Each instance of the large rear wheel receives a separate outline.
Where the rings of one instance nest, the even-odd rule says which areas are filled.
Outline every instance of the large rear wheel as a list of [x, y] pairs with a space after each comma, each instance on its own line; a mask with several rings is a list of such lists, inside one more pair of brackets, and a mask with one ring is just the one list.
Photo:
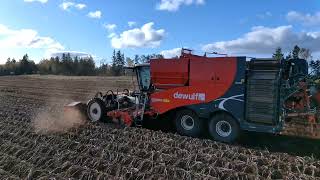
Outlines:
[[220, 113], [215, 115], [210, 119], [209, 124], [209, 133], [213, 139], [217, 140], [217, 141], [229, 143], [233, 142], [239, 137], [240, 133], [240, 128], [236, 120], [231, 116], [226, 113]]
[[181, 110], [176, 113], [175, 123], [177, 131], [179, 134], [192, 137], [198, 137], [200, 136], [203, 129], [202, 121], [199, 118], [193, 111], [189, 110]]
[[91, 100], [88, 102], [87, 110], [87, 112], [89, 119], [93, 122], [95, 122], [103, 120], [103, 118], [106, 114], [106, 108], [103, 101], [102, 100], [98, 98], [95, 98]]

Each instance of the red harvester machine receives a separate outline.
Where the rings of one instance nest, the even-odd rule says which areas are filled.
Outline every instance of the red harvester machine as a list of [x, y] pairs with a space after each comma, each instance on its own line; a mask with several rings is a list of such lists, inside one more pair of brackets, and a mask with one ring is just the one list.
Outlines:
[[319, 137], [317, 112], [320, 96], [314, 88], [316, 87], [315, 80], [308, 77], [308, 66], [306, 61], [301, 59], [294, 59], [286, 61], [278, 61], [271, 59], [252, 59], [248, 62], [246, 57], [212, 57], [193, 55], [190, 50], [183, 49], [180, 57], [173, 59], [152, 59], [149, 64], [142, 64], [129, 68], [136, 72], [139, 91], [132, 91], [126, 90], [120, 94], [109, 91], [105, 94], [99, 93], [87, 103], [73, 103], [65, 107], [66, 111], [77, 108], [86, 108], [88, 118], [94, 122], [107, 119], [125, 126], [142, 126], [145, 119], [152, 119], [156, 121], [161, 121], [158, 115], [171, 115], [178, 133], [184, 135], [195, 137], [200, 136], [203, 131], [207, 130], [213, 139], [224, 142], [231, 142], [237, 139], [242, 130], [273, 133], [279, 133], [287, 129], [294, 129], [286, 124], [297, 122], [306, 130], [305, 135], [313, 137]]

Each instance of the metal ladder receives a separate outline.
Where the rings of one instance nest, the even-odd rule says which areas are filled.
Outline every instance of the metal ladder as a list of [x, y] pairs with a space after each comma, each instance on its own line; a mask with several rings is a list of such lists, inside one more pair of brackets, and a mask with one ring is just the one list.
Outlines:
[[137, 116], [134, 121], [135, 126], [140, 127], [142, 127], [143, 123], [144, 116], [147, 100], [147, 95], [145, 92], [141, 94], [139, 98], [139, 102], [137, 106], [136, 107], [136, 113], [141, 113], [138, 115]]

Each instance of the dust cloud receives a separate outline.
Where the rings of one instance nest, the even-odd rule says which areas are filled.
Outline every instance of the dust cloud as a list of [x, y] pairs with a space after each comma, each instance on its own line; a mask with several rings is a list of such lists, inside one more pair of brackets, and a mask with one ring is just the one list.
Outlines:
[[83, 125], [84, 125], [86, 121], [86, 117], [78, 110], [74, 109], [69, 110], [65, 113], [63, 109], [63, 104], [59, 105], [55, 104], [55, 105], [48, 106], [38, 112], [32, 122], [35, 132], [40, 133], [63, 133], [73, 128], [78, 128]]

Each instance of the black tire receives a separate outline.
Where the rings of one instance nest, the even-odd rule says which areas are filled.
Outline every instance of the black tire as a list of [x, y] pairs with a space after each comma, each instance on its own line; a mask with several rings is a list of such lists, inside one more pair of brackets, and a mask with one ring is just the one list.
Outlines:
[[193, 137], [198, 137], [200, 136], [203, 129], [203, 124], [201, 120], [193, 111], [189, 110], [181, 110], [176, 113], [175, 122], [176, 129], [179, 134], [182, 135]]
[[94, 98], [89, 101], [87, 105], [87, 114], [91, 122], [103, 121], [106, 116], [106, 108], [104, 103], [101, 99], [97, 98]]
[[215, 115], [210, 119], [209, 123], [208, 128], [210, 136], [215, 140], [222, 142], [229, 143], [231, 143], [238, 139], [240, 135], [240, 128], [238, 122], [231, 116], [226, 113], [220, 113]]

